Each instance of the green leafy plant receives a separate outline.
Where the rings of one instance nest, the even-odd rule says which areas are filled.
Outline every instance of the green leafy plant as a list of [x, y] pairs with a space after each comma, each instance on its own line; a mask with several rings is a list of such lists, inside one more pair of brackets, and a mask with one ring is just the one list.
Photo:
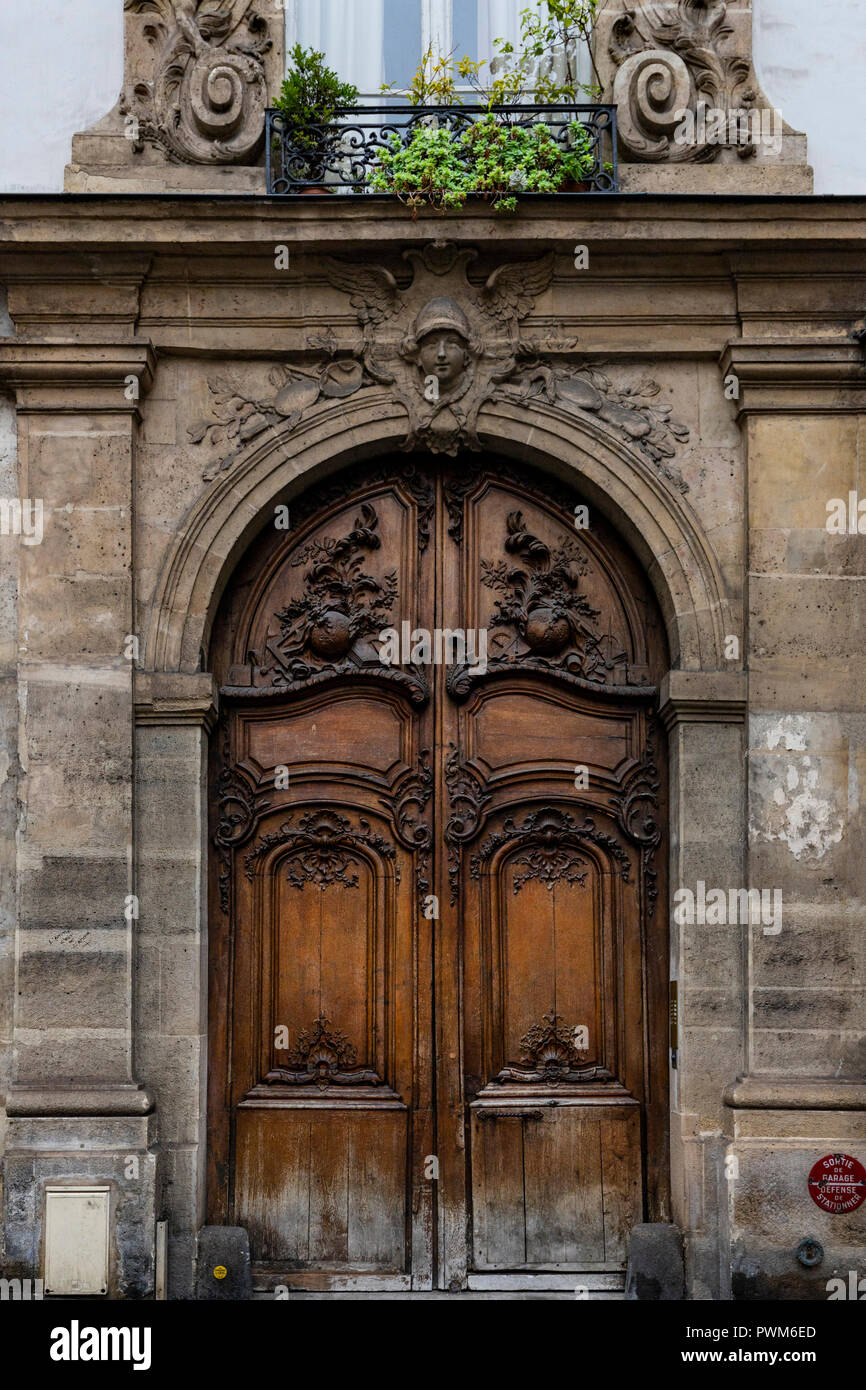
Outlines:
[[492, 200], [495, 212], [512, 212], [516, 210], [518, 193], [556, 193], [568, 181], [579, 183], [592, 173], [595, 161], [590, 133], [582, 124], [575, 120], [568, 127], [569, 146], [565, 147], [556, 140], [543, 122], [530, 127], [505, 122], [489, 113], [464, 131], [461, 141], [469, 152], [473, 192]]
[[420, 206], [429, 205], [444, 211], [462, 206], [471, 190], [471, 172], [462, 144], [447, 126], [416, 125], [406, 144], [396, 133], [392, 135], [390, 147], [381, 152], [378, 164], [371, 177], [370, 186], [374, 191], [393, 193], [411, 208], [415, 217]]
[[[533, 93], [537, 103], [576, 102], [581, 95], [598, 100], [603, 89], [593, 55], [593, 35], [599, 0], [545, 0], [544, 9], [525, 8], [520, 15], [521, 35], [517, 46], [501, 38], [494, 39], [496, 55], [491, 64], [492, 82], [486, 90], [490, 105], [514, 103]], [[578, 49], [581, 44], [586, 46], [596, 79], [594, 84], [580, 83], [578, 76]]]
[[[412, 105], [460, 105], [467, 90], [489, 107], [514, 104], [534, 95], [537, 104], [575, 102], [582, 96], [597, 100], [601, 94], [601, 81], [592, 54], [594, 29], [599, 0], [544, 0], [544, 8], [526, 8], [520, 12], [520, 38], [516, 44], [501, 38], [493, 39], [496, 55], [490, 64], [490, 80], [485, 82], [481, 73], [487, 62], [464, 57], [455, 63], [454, 53], [444, 56], [429, 45], [408, 88], [401, 92]], [[596, 79], [592, 85], [578, 81], [578, 51], [581, 44], [586, 46]], [[394, 92], [393, 85], [384, 85], [382, 91]]]
[[331, 140], [328, 130], [340, 108], [354, 105], [359, 97], [357, 88], [340, 80], [337, 74], [325, 65], [325, 55], [312, 49], [304, 49], [297, 43], [290, 54], [291, 64], [273, 108], [283, 116], [285, 141], [299, 155], [292, 173], [296, 177], [321, 177], [320, 165]]
[[417, 125], [405, 145], [395, 133], [390, 148], [383, 151], [370, 183], [373, 190], [393, 193], [411, 207], [415, 216], [420, 206], [429, 205], [443, 212], [461, 207], [471, 193], [491, 200], [495, 212], [514, 213], [519, 193], [556, 193], [569, 181], [580, 183], [592, 174], [596, 160], [590, 133], [577, 119], [569, 124], [567, 146], [557, 141], [543, 122], [530, 126], [508, 122], [491, 111], [456, 134], [447, 126]]

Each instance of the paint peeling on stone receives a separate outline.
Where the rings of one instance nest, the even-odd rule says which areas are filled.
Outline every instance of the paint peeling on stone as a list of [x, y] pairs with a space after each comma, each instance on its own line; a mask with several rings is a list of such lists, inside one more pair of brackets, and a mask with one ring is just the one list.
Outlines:
[[[784, 842], [796, 859], [822, 860], [834, 844], [840, 843], [844, 832], [844, 820], [833, 801], [821, 795], [820, 768], [814, 765], [811, 757], [807, 756], [785, 766], [783, 781], [776, 781], [770, 797], [764, 801], [759, 788], [754, 790], [750, 834], [753, 840]], [[763, 804], [764, 814], [757, 814]]]

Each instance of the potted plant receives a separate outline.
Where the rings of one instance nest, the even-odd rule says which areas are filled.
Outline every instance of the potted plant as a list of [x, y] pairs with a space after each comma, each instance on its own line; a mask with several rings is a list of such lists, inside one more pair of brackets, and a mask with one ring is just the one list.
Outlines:
[[576, 102], [581, 95], [597, 98], [601, 88], [580, 83], [577, 73], [577, 45], [582, 41], [589, 44], [598, 0], [546, 0], [546, 13], [528, 8], [521, 13], [521, 38], [518, 48], [502, 39], [493, 41], [498, 54], [491, 64], [492, 81], [485, 86], [480, 76], [484, 63], [464, 58], [457, 64], [428, 49], [406, 95], [412, 105], [460, 106], [467, 87], [487, 109], [479, 120], [445, 121], [435, 114], [412, 125], [405, 138], [393, 134], [369, 183], [373, 190], [393, 193], [411, 206], [414, 218], [423, 204], [444, 212], [462, 206], [471, 194], [489, 199], [497, 213], [515, 212], [519, 194], [585, 190], [596, 167], [597, 151], [591, 131], [574, 117], [567, 123], [538, 119], [531, 124], [520, 116], [521, 103], [530, 95], [547, 107]]
[[284, 175], [293, 181], [305, 182], [310, 185], [303, 192], [320, 193], [333, 191], [324, 183], [328, 169], [328, 161], [335, 149], [333, 123], [340, 108], [354, 105], [358, 97], [357, 87], [341, 81], [337, 74], [325, 65], [325, 54], [296, 45], [290, 53], [291, 64], [273, 106], [282, 118], [282, 132], [274, 137], [276, 153], [282, 157]]

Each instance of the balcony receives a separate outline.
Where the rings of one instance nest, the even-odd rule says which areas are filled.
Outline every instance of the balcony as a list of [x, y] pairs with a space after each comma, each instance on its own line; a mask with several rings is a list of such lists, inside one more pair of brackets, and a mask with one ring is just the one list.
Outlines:
[[[491, 113], [504, 126], [528, 129], [542, 124], [560, 151], [570, 153], [575, 141], [575, 121], [587, 132], [581, 139], [582, 174], [579, 180], [567, 180], [552, 196], [563, 198], [618, 192], [616, 106], [604, 105], [525, 105], [489, 108], [475, 105], [421, 106], [387, 104], [344, 107], [332, 124], [290, 129], [284, 116], [272, 107], [266, 111], [267, 194], [282, 198], [307, 194], [394, 197], [371, 186], [376, 171], [382, 168], [382, 155], [407, 146], [419, 127], [450, 132], [457, 147], [466, 129]], [[521, 202], [551, 195], [526, 190], [518, 175], [509, 187]]]

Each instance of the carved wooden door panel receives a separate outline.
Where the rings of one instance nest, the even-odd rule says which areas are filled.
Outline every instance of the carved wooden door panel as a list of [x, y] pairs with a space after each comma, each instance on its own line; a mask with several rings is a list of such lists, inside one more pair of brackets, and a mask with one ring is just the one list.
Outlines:
[[529, 1279], [554, 1288], [578, 1271], [603, 1275], [621, 1271], [630, 1224], [665, 1214], [664, 1183], [643, 1157], [648, 1144], [664, 1173], [666, 1056], [662, 1028], [666, 974], [664, 931], [653, 911], [662, 887], [660, 749], [652, 744], [649, 715], [664, 651], [654, 606], [641, 574], [595, 518], [588, 532], [575, 531], [571, 494], [504, 464], [438, 466], [380, 465], [316, 489], [290, 508], [291, 529], [262, 536], [238, 571], [214, 628], [213, 659], [223, 698], [212, 764], [209, 1220], [247, 1227], [258, 1281], [318, 1289], [506, 1287]]
[[[437, 1018], [443, 1054], [446, 1037], [461, 1037], [462, 1051], [448, 1050], [450, 1070], [439, 1090], [440, 1136], [457, 1135], [440, 1188], [444, 1285], [489, 1288], [574, 1286], [576, 1273], [601, 1276], [623, 1270], [630, 1226], [665, 1209], [663, 1170], [667, 1068], [663, 1018], [666, 977], [666, 935], [654, 912], [664, 881], [659, 749], [653, 749], [649, 718], [664, 651], [655, 606], [639, 571], [595, 514], [589, 529], [577, 530], [571, 493], [501, 463], [463, 473], [445, 492], [451, 539], [458, 543], [459, 561], [443, 568], [443, 606], [462, 627], [489, 631], [487, 671], [453, 667], [443, 676], [442, 739], [451, 751], [445, 763], [444, 902]], [[655, 1158], [649, 1169], [644, 1160], [644, 1135]]]

